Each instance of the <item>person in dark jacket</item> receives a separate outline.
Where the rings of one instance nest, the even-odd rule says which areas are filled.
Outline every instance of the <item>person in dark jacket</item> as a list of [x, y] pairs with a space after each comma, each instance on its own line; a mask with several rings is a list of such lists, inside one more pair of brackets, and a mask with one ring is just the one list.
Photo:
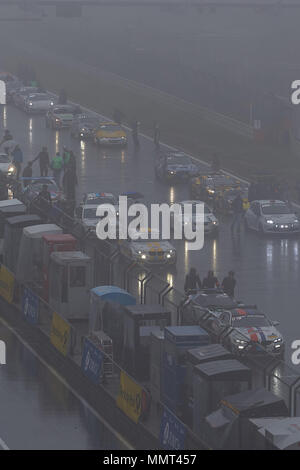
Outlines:
[[40, 176], [43, 177], [43, 176], [46, 177], [48, 176], [48, 170], [50, 166], [50, 161], [48, 152], [47, 147], [42, 147], [42, 149], [37, 156], [33, 161], [34, 162], [38, 160], [39, 160], [40, 170]]
[[223, 289], [226, 294], [233, 298], [234, 296], [234, 291], [236, 284], [236, 280], [234, 276], [235, 273], [233, 271], [229, 271], [228, 276], [227, 276], [223, 279], [222, 286]]
[[63, 186], [65, 195], [67, 200], [70, 201], [75, 201], [76, 190], [76, 185], [78, 184], [76, 172], [73, 166], [69, 166], [66, 170], [63, 177]]
[[196, 290], [198, 287], [200, 290], [201, 286], [201, 281], [199, 276], [195, 268], [193, 267], [191, 267], [189, 272], [186, 276], [185, 278], [184, 289], [187, 294], [190, 291]]
[[[23, 171], [22, 176], [22, 177], [27, 178], [31, 178], [32, 176], [32, 163], [33, 162], [29, 161]], [[29, 182], [30, 181], [24, 181], [24, 187], [28, 186]]]
[[240, 227], [243, 216], [244, 215], [243, 200], [240, 193], [238, 193], [232, 203], [233, 217], [233, 219], [231, 225], [231, 232], [232, 230], [232, 233], [237, 225], [237, 231], [240, 232]]
[[202, 287], [204, 288], [211, 289], [218, 287], [219, 287], [219, 282], [217, 278], [217, 277], [214, 276], [214, 272], [210, 270], [211, 271], [208, 271], [207, 277], [203, 279]]
[[12, 156], [13, 163], [17, 170], [17, 173], [16, 176], [18, 180], [20, 175], [23, 161], [23, 153], [19, 145], [17, 144], [11, 154]]

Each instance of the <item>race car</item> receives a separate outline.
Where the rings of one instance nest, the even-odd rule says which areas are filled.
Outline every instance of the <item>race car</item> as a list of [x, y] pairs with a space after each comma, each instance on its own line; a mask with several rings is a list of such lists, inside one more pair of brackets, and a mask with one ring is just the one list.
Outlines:
[[117, 198], [111, 193], [102, 192], [100, 193], [93, 192], [95, 193], [85, 193], [83, 196], [82, 201], [80, 205], [95, 205], [108, 204], [113, 205], [116, 210], [118, 216], [119, 207]]
[[76, 105], [67, 105], [56, 105], [49, 109], [46, 115], [46, 127], [50, 127], [53, 129], [60, 129], [66, 127], [71, 127], [73, 120], [76, 115], [81, 113], [81, 108]]
[[[260, 354], [272, 353], [278, 355], [283, 356], [284, 352], [284, 341], [282, 336], [276, 328], [279, 322], [273, 322], [263, 313], [254, 307], [249, 307], [245, 306], [222, 312], [214, 312], [210, 326], [213, 332], [221, 338], [221, 343], [234, 353], [239, 355]], [[224, 334], [230, 329], [232, 330], [230, 334]]]
[[217, 195], [218, 195], [229, 189], [236, 188], [241, 186], [241, 182], [234, 178], [221, 172], [217, 172], [215, 173], [209, 173], [197, 176], [191, 179], [190, 184], [190, 191], [191, 197], [195, 199], [206, 200], [206, 201], [215, 199]]
[[42, 190], [43, 185], [47, 185], [47, 188], [50, 193], [52, 202], [54, 203], [65, 199], [62, 191], [58, 187], [55, 181], [52, 177], [31, 177], [29, 178], [23, 177], [19, 179], [22, 186], [22, 198], [25, 203], [28, 203], [35, 199]]
[[122, 127], [118, 124], [114, 122], [102, 122], [94, 131], [93, 136], [95, 144], [101, 146], [114, 146], [112, 145], [121, 146], [127, 146], [127, 137], [126, 133]]
[[253, 201], [245, 214], [245, 222], [246, 228], [260, 232], [262, 234], [272, 233], [287, 234], [300, 233], [300, 223], [298, 218], [289, 205], [285, 202], [278, 200], [260, 200], [258, 201]]
[[15, 91], [12, 97], [12, 101], [15, 106], [19, 108], [24, 110], [25, 108], [25, 103], [28, 96], [39, 92], [39, 89], [36, 87], [22, 87]]
[[[186, 200], [188, 201], [183, 201], [178, 204], [182, 207], [182, 216], [171, 212], [171, 224], [173, 229], [175, 223], [181, 223], [183, 229], [185, 224], [191, 223], [194, 232], [196, 228], [196, 224], [197, 220], [200, 223], [204, 222], [204, 233], [207, 234], [214, 234], [218, 233], [219, 223], [217, 219], [213, 213], [208, 205], [204, 202], [204, 221], [200, 215], [197, 219], [196, 210], [196, 206], [201, 203], [201, 201], [193, 200]], [[184, 210], [184, 205], [189, 203], [192, 207], [192, 215], [185, 214], [183, 218]]]
[[250, 206], [250, 204], [248, 198], [248, 186], [245, 185], [240, 187], [234, 188], [225, 189], [222, 195], [223, 207], [225, 212], [230, 213], [232, 212], [232, 203], [238, 194], [240, 194], [242, 198], [243, 202], [243, 207], [244, 211], [248, 210]]
[[191, 177], [196, 175], [199, 171], [197, 165], [192, 161], [190, 157], [185, 154], [181, 152], [169, 152], [169, 153], [161, 155], [159, 159], [155, 162], [155, 173], [156, 177], [165, 181], [169, 182], [184, 181]]
[[30, 95], [26, 97], [24, 104], [24, 110], [29, 114], [38, 113], [42, 113], [47, 112], [50, 108], [54, 106], [54, 101], [52, 97], [46, 93], [36, 93], [34, 94], [30, 94]]
[[82, 231], [81, 235], [88, 234], [95, 238], [96, 234], [96, 229], [97, 225], [101, 218], [101, 217], [97, 215], [98, 204], [88, 204], [86, 205], [82, 205], [77, 208], [75, 212], [77, 221], [80, 224]]
[[93, 138], [94, 134], [94, 130], [99, 127], [100, 118], [89, 115], [84, 114], [80, 114], [74, 118], [71, 128], [71, 136], [72, 136], [81, 140], [89, 139]]
[[14, 176], [16, 173], [16, 168], [12, 162], [11, 157], [6, 153], [0, 153], [0, 171], [6, 175], [9, 176]]
[[[152, 239], [142, 240], [143, 239], [134, 240], [129, 238], [125, 240], [119, 240], [119, 245], [120, 253], [127, 258], [146, 265], [172, 265], [176, 264], [176, 250], [168, 240], [158, 239], [158, 233], [156, 239]], [[150, 230], [149, 232], [149, 238], [150, 236]]]
[[234, 353], [239, 354], [253, 354], [271, 352], [277, 355], [283, 355], [284, 351], [284, 342], [282, 337], [276, 328], [278, 322], [273, 322], [263, 313], [259, 311], [255, 305], [248, 306], [231, 298], [220, 289], [201, 289], [188, 295], [182, 305], [180, 312], [181, 324], [186, 325], [199, 325], [208, 331], [215, 340], [220, 342]]

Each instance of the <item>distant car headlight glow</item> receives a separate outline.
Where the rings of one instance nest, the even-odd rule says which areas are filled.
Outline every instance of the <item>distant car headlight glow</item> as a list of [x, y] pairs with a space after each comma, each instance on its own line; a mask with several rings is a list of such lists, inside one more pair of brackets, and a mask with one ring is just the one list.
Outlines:
[[274, 221], [271, 219], [267, 219], [266, 222], [268, 224], [274, 224]]

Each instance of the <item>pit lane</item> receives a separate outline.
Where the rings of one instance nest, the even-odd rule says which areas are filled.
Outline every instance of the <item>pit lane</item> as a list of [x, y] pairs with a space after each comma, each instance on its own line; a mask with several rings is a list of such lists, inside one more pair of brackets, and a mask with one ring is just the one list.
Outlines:
[[[206, 237], [203, 250], [197, 251], [188, 251], [185, 241], [174, 242], [177, 252], [177, 267], [155, 268], [155, 272], [175, 288], [182, 292], [185, 274], [191, 266], [196, 266], [202, 279], [209, 269], [213, 269], [220, 281], [231, 268], [236, 272], [237, 282], [236, 297], [248, 303], [255, 303], [273, 319], [280, 322], [279, 328], [286, 341], [286, 361], [290, 362], [292, 341], [300, 337], [300, 321], [298, 317], [299, 255], [299, 241], [298, 237], [286, 238], [263, 238], [254, 233], [249, 233], [242, 230], [241, 235], [231, 236], [230, 218], [221, 218], [218, 238]], [[79, 183], [77, 189], [77, 203], [84, 192], [103, 191], [111, 192], [117, 195], [127, 191], [137, 191], [144, 194], [146, 203], [176, 202], [189, 199], [189, 192], [186, 183], [169, 186], [155, 178], [154, 171], [155, 147], [151, 139], [140, 136], [140, 148], [136, 152], [129, 135], [128, 149], [108, 148], [100, 149], [90, 142], [79, 142], [71, 137], [68, 129], [56, 131], [46, 128], [44, 118], [40, 116], [29, 117], [21, 111], [11, 106], [7, 106], [0, 109], [0, 121], [2, 129], [7, 128], [11, 131], [15, 140], [20, 144], [24, 154], [25, 162], [35, 157], [44, 145], [48, 147], [50, 158], [65, 145], [72, 149], [77, 157], [77, 169]], [[39, 166], [34, 164], [34, 176], [39, 176]]]

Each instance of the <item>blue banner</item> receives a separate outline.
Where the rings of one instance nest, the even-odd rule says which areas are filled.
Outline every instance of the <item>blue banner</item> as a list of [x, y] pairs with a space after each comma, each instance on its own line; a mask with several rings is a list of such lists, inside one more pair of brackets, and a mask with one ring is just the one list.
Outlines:
[[89, 339], [85, 338], [83, 349], [81, 367], [83, 371], [88, 378], [95, 383], [99, 383], [101, 377], [103, 360], [103, 355], [101, 351]]
[[39, 298], [34, 292], [27, 288], [24, 288], [24, 290], [22, 300], [22, 311], [25, 317], [28, 322], [35, 325], [38, 323], [39, 317]]
[[185, 445], [186, 431], [186, 426], [173, 414], [169, 410], [165, 408], [161, 419], [160, 438], [160, 443], [163, 449], [168, 450], [183, 450]]

